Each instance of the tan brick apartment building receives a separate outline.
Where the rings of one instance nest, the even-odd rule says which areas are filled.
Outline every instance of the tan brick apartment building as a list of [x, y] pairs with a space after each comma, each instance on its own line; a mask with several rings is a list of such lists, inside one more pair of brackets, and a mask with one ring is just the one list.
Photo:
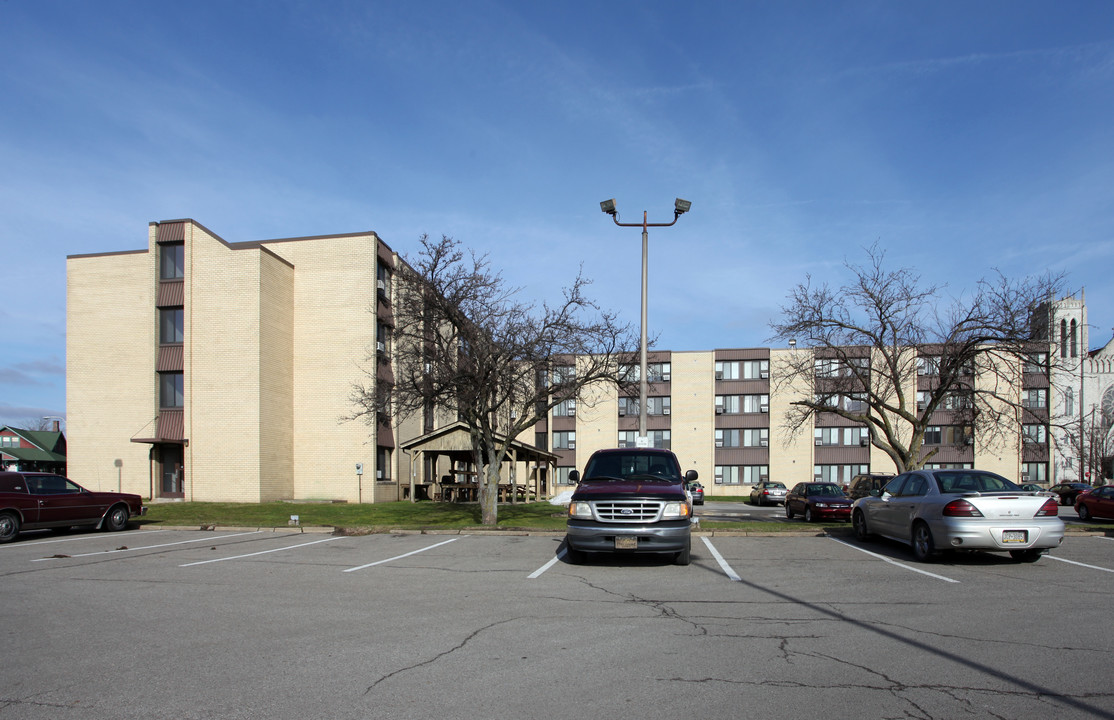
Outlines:
[[[256, 502], [283, 499], [321, 499], [374, 502], [402, 499], [411, 479], [410, 454], [398, 448], [435, 429], [432, 417], [401, 425], [386, 417], [375, 428], [341, 419], [351, 412], [350, 389], [375, 355], [377, 378], [391, 381], [391, 292], [400, 259], [374, 232], [230, 243], [190, 219], [150, 223], [146, 249], [68, 257], [67, 377], [70, 475], [92, 488], [117, 488], [155, 497]], [[866, 443], [863, 429], [833, 415], [787, 445], [782, 421], [795, 393], [772, 392], [780, 360], [796, 349], [756, 348], [651, 353], [648, 431], [653, 445], [676, 451], [685, 469], [697, 469], [709, 495], [740, 495], [764, 477], [790, 483], [818, 478], [845, 481], [858, 471], [893, 471], [889, 458]], [[555, 453], [555, 466], [516, 467], [516, 478], [544, 477], [549, 495], [564, 490], [569, 472], [597, 448], [636, 444], [638, 401], [602, 392], [560, 405], [526, 442]], [[1015, 479], [1051, 482], [1056, 450], [1048, 432], [1033, 432], [1004, 447], [987, 445], [979, 436], [957, 444], [945, 413], [929, 439], [941, 446], [934, 462], [981, 467]], [[1050, 401], [1047, 376], [1025, 374], [1032, 396], [1029, 423], [1047, 426]], [[445, 467], [413, 468], [417, 482], [437, 482]]]
[[[67, 397], [72, 475], [94, 488], [116, 486], [120, 477], [125, 490], [155, 497], [254, 502], [282, 499], [337, 499], [368, 502], [397, 499], [396, 428], [340, 421], [348, 411], [349, 392], [370, 352], [388, 342], [390, 310], [388, 294], [397, 257], [373, 232], [230, 244], [191, 219], [150, 223], [147, 247], [141, 250], [76, 256], [67, 258]], [[389, 379], [390, 364], [382, 361], [378, 369]]]

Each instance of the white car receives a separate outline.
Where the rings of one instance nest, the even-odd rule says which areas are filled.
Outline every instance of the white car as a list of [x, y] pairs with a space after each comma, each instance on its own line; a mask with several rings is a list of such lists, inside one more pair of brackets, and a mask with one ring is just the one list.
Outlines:
[[852, 508], [852, 523], [856, 537], [864, 540], [877, 535], [910, 545], [916, 559], [928, 562], [938, 551], [969, 550], [1008, 552], [1015, 560], [1033, 562], [1050, 549], [1060, 546], [1064, 536], [1064, 522], [1059, 519], [1057, 500], [1047, 495], [1024, 490], [1005, 478], [987, 471], [959, 469], [911, 470], [898, 476], [886, 485], [880, 494], [859, 498]]

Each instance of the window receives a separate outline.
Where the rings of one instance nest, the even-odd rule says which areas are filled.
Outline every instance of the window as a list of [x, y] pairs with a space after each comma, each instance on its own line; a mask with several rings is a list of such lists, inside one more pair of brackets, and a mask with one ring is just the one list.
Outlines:
[[176, 244], [174, 245], [159, 245], [160, 279], [165, 280], [179, 279], [184, 277], [184, 244]]
[[[659, 362], [655, 363], [647, 362], [647, 381], [651, 383], [671, 381], [671, 362]], [[639, 382], [641, 377], [641, 371], [640, 364], [621, 364], [619, 367], [619, 374], [622, 379], [627, 382]]]
[[741, 405], [740, 402], [740, 396], [734, 395], [717, 395], [715, 399], [715, 410], [716, 414], [739, 414]]
[[1047, 482], [1048, 464], [1043, 462], [1031, 462], [1027, 463], [1022, 463], [1021, 476], [1022, 482], [1043, 484]]
[[184, 312], [182, 308], [169, 308], [167, 309], [160, 309], [160, 344], [183, 343]]
[[184, 404], [184, 378], [183, 373], [179, 372], [159, 373], [160, 385], [160, 408], [181, 408]]
[[1047, 388], [1033, 388], [1022, 391], [1021, 402], [1022, 407], [1031, 408], [1047, 408]]
[[647, 415], [670, 415], [671, 409], [671, 399], [668, 395], [663, 397], [651, 397], [647, 398]]
[[747, 413], [768, 412], [769, 408], [769, 395], [765, 394], [759, 395], [746, 395], [742, 396], [743, 400], [742, 412]]
[[769, 360], [747, 360], [745, 361], [716, 361], [715, 366], [715, 376], [717, 380], [746, 380], [769, 379]]
[[[664, 449], [671, 449], [671, 431], [667, 430], [659, 430], [655, 431], [648, 431], [647, 435], [650, 447]], [[637, 441], [638, 435], [637, 431], [620, 431], [618, 434], [618, 442], [617, 446], [620, 448], [632, 448], [637, 447]]]
[[768, 447], [769, 428], [755, 428], [753, 429], [716, 429], [715, 434], [715, 446], [728, 448], [739, 447]]
[[620, 417], [631, 416], [637, 416], [640, 414], [639, 407], [639, 401], [637, 398], [623, 397], [618, 398], [618, 413]]
[[742, 431], [743, 446], [748, 447], [768, 447], [769, 435], [769, 428], [758, 428], [756, 429], [747, 429]]
[[648, 363], [647, 369], [648, 379], [649, 382], [671, 382], [671, 363], [667, 362], [661, 363]]
[[923, 444], [928, 445], [940, 445], [943, 441], [943, 436], [941, 426], [928, 426], [925, 429]]
[[1047, 440], [1047, 427], [1042, 424], [1027, 424], [1022, 427], [1022, 442], [1026, 444], [1044, 444]]
[[391, 479], [391, 448], [380, 446], [377, 450], [376, 479], [379, 481], [385, 481], [389, 482]]
[[1046, 370], [1048, 366], [1048, 353], [1030, 353], [1025, 358], [1023, 368], [1023, 372], [1028, 373], [1038, 373], [1043, 374]]
[[924, 469], [973, 469], [973, 463], [957, 462], [953, 462], [949, 463], [945, 462], [946, 463], [928, 463], [924, 465]]
[[574, 398], [570, 398], [559, 403], [553, 408], [553, 413], [554, 417], [574, 417], [576, 413], [576, 401]]
[[746, 465], [740, 466], [730, 465], [724, 466], [716, 465], [714, 480], [715, 484], [737, 485], [742, 484], [754, 484], [767, 479], [769, 474], [767, 465]]
[[575, 431], [555, 431], [553, 434], [553, 450], [570, 450], [575, 449]]
[[942, 399], [941, 406], [943, 410], [954, 410], [969, 409], [973, 407], [974, 401], [972, 393], [968, 391], [958, 391], [946, 393]]
[[846, 464], [842, 465], [834, 464], [814, 465], [814, 477], [816, 481], [831, 482], [841, 485], [848, 485], [855, 475], [864, 474], [869, 472], [869, 465], [865, 464]]
[[570, 365], [566, 366], [558, 366], [553, 368], [553, 381], [554, 385], [559, 385], [565, 383], [572, 382], [575, 378], [576, 374], [575, 370], [575, 366]]
[[918, 391], [916, 396], [917, 410], [919, 412], [923, 412], [927, 406], [932, 394], [927, 391]]
[[1060, 325], [1060, 354], [1062, 358], [1068, 357], [1068, 341], [1067, 320], [1061, 320]]
[[818, 446], [864, 446], [869, 439], [869, 430], [864, 427], [819, 427], [814, 429], [814, 443]]
[[535, 443], [534, 447], [545, 450], [548, 449], [548, 433], [544, 432], [535, 432]]
[[1065, 389], [1064, 398], [1064, 414], [1070, 416], [1074, 414], [1074, 395], [1073, 388], [1069, 387]]
[[921, 376], [937, 376], [939, 373], [941, 358], [938, 356], [919, 356], [917, 359], [917, 374]]
[[973, 435], [972, 428], [968, 426], [953, 425], [943, 427], [943, 443], [957, 446], [973, 444]]
[[0, 436], [0, 447], [18, 448], [20, 445], [20, 438], [16, 436]]
[[567, 485], [571, 484], [569, 477], [570, 472], [575, 468], [571, 467], [556, 467], [554, 471], [554, 482], [558, 485]]

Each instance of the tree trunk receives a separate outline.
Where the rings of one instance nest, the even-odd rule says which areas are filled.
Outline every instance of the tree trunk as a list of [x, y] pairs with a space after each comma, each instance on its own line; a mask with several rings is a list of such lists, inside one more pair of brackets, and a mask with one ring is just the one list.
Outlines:
[[488, 465], [485, 469], [480, 489], [481, 520], [483, 525], [489, 525], [493, 526], [497, 524], [497, 510], [499, 475], [498, 465]]

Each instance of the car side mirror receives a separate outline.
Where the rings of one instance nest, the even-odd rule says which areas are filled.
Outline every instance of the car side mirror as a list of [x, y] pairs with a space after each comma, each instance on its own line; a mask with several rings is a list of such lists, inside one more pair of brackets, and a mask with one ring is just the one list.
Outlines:
[[580, 473], [576, 470], [571, 470], [568, 477], [570, 484], [578, 484], [580, 480]]
[[697, 480], [699, 476], [697, 471], [693, 469], [687, 470], [684, 477], [686, 482], [692, 482]]
[[881, 497], [883, 493], [882, 492], [881, 490], [871, 490], [869, 494], [874, 497]]

